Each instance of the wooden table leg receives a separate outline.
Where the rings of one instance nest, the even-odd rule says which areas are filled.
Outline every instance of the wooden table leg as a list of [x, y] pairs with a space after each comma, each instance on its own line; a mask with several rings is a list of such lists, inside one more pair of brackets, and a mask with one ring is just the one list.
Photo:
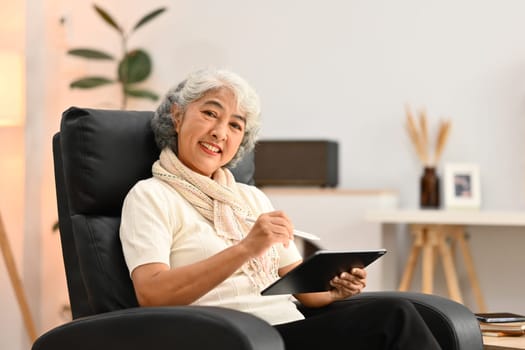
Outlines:
[[428, 294], [432, 294], [433, 290], [434, 266], [434, 238], [429, 232], [428, 228], [424, 228], [423, 231], [424, 242], [423, 246], [422, 269], [422, 292]]
[[417, 229], [412, 231], [413, 236], [413, 240], [410, 253], [407, 261], [405, 267], [401, 281], [398, 290], [401, 291], [407, 291], [410, 287], [413, 276], [414, 271], [416, 266], [423, 242], [422, 231]]
[[438, 243], [439, 250], [442, 258], [444, 271], [447, 285], [449, 293], [451, 299], [460, 303], [463, 303], [463, 301], [460, 290], [456, 271], [456, 267], [453, 260], [449, 245], [446, 241], [447, 236], [445, 232], [441, 231], [442, 232], [437, 233], [439, 242]]
[[483, 297], [476, 272], [474, 266], [474, 262], [467, 243], [465, 239], [465, 233], [463, 228], [458, 228], [455, 233], [456, 239], [459, 244], [464, 259], [467, 272], [474, 295], [479, 308], [479, 312], [486, 312], [487, 308]]
[[[433, 282], [436, 258], [440, 257], [443, 261], [443, 265], [448, 291], [451, 299], [463, 304], [463, 299], [459, 284], [456, 267], [456, 260], [453, 254], [457, 242], [464, 259], [468, 275], [476, 301], [479, 307], [479, 312], [486, 312], [486, 307], [474, 266], [473, 260], [465, 238], [464, 228], [462, 226], [450, 225], [418, 225], [410, 225], [413, 240], [410, 252], [398, 290], [401, 291], [407, 291], [410, 287], [414, 272], [417, 265], [419, 255], [422, 251], [422, 292], [428, 294], [433, 294]], [[446, 242], [449, 237], [451, 238], [450, 242]]]
[[20, 308], [27, 332], [32, 343], [36, 340], [37, 335], [36, 331], [25, 296], [21, 281], [17, 272], [16, 266], [5, 229], [0, 214], [0, 245], [10, 279]]

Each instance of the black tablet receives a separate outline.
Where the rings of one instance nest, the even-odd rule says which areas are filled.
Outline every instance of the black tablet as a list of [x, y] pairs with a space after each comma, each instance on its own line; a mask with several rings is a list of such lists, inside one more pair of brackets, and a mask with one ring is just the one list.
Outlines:
[[513, 313], [507, 312], [496, 312], [492, 313], [476, 313], [475, 315], [478, 320], [482, 322], [491, 323], [497, 323], [520, 322], [525, 322], [525, 316]]
[[264, 289], [260, 294], [265, 295], [294, 294], [298, 293], [317, 292], [325, 291], [330, 289], [329, 281], [337, 275], [354, 267], [365, 267], [386, 253], [386, 249], [380, 249], [376, 250], [350, 251], [317, 251], [306, 259], [299, 265], [282, 277]]

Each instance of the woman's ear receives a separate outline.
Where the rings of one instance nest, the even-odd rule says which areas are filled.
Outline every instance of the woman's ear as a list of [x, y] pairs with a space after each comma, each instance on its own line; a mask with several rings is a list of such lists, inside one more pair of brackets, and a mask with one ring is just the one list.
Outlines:
[[181, 117], [182, 117], [182, 113], [178, 105], [174, 103], [171, 108], [171, 118], [174, 126], [177, 133], [179, 132]]

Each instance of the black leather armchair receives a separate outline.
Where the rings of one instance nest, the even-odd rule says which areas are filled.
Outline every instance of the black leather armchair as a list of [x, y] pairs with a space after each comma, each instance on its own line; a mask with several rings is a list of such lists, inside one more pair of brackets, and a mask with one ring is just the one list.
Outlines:
[[[221, 308], [196, 306], [142, 308], [138, 305], [124, 260], [118, 234], [122, 201], [129, 189], [139, 180], [150, 176], [152, 164], [159, 154], [149, 124], [153, 112], [82, 109], [72, 107], [63, 113], [60, 132], [53, 138], [53, 150], [61, 242], [73, 320], [40, 336], [33, 345], [32, 350], [91, 349], [103, 350], [108, 349], [267, 349], [276, 350], [285, 349], [279, 333], [263, 320], [249, 314]], [[482, 339], [478, 324], [472, 313], [462, 305], [441, 297], [416, 293], [386, 292], [370, 292], [342, 302], [350, 302], [364, 298], [406, 298], [411, 300], [429, 325], [444, 349], [482, 349]], [[233, 171], [238, 181], [251, 183], [253, 174], [253, 155], [249, 155]], [[304, 309], [306, 315], [320, 311]]]

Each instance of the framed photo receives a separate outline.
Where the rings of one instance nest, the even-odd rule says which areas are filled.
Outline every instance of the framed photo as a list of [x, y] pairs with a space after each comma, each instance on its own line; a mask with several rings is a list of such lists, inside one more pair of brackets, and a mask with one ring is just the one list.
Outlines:
[[481, 205], [480, 180], [479, 166], [477, 164], [469, 163], [445, 163], [444, 183], [445, 205], [446, 209], [479, 209]]

